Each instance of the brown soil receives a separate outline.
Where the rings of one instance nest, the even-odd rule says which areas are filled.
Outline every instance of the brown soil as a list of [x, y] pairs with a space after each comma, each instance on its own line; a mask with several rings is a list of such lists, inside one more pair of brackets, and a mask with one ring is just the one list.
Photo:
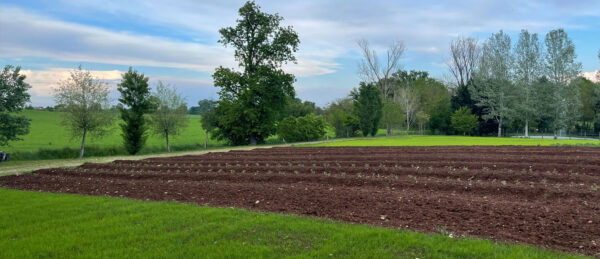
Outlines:
[[352, 147], [276, 148], [210, 153], [205, 155], [156, 158], [134, 161], [121, 160], [108, 164], [87, 164], [71, 169], [44, 169], [28, 175], [0, 177], [0, 186], [16, 189], [122, 197], [146, 200], [189, 202], [203, 205], [244, 208], [248, 209], [324, 217], [338, 220], [430, 232], [440, 232], [512, 242], [531, 244], [560, 250], [598, 256], [600, 250], [600, 149], [579, 147], [500, 147]]

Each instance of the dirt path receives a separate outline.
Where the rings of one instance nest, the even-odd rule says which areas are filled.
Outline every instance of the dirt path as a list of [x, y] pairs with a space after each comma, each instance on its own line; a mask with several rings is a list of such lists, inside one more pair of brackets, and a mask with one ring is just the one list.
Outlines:
[[146, 200], [186, 202], [212, 206], [235, 207], [248, 209], [324, 217], [338, 220], [430, 232], [441, 232], [455, 236], [462, 235], [529, 244], [600, 257], [600, 149], [579, 147], [513, 147], [459, 146], [455, 147], [377, 147], [263, 148], [247, 151], [214, 152], [203, 155], [190, 155], [139, 160], [118, 160], [108, 164], [87, 164], [71, 169], [44, 169], [28, 175], [0, 177], [0, 186], [17, 189], [123, 197]]

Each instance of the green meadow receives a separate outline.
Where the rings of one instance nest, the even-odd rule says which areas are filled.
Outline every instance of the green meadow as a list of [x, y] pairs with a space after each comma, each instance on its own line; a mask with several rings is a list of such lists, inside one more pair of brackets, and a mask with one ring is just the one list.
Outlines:
[[584, 258], [530, 246], [498, 243], [487, 240], [457, 237], [453, 238], [440, 234], [426, 234], [400, 230], [361, 225], [339, 223], [331, 220], [270, 213], [252, 212], [240, 209], [218, 208], [168, 202], [152, 202], [115, 198], [9, 190], [0, 189], [0, 258], [281, 258], [285, 257], [302, 258], [325, 258], [340, 257], [363, 258]]

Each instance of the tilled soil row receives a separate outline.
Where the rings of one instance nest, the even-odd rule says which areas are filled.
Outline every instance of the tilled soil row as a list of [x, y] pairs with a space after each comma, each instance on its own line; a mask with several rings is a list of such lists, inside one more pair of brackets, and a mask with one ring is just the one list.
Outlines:
[[[600, 148], [537, 147], [500, 147], [498, 152], [492, 147], [440, 147], [440, 153], [450, 154], [453, 158], [462, 153], [462, 160], [497, 165], [489, 170], [444, 167], [437, 164], [433, 168], [413, 162], [428, 160], [431, 156], [442, 157], [441, 163], [448, 162], [433, 147], [389, 148], [274, 148], [169, 158], [155, 158], [139, 161], [116, 161], [111, 164], [90, 164], [72, 169], [47, 169], [20, 176], [0, 177], [0, 186], [18, 189], [123, 197], [146, 200], [189, 202], [204, 205], [242, 208], [323, 217], [350, 222], [371, 224], [429, 232], [439, 232], [532, 244], [566, 251], [598, 256], [600, 249], [600, 193], [597, 189], [600, 182], [600, 174], [593, 170], [585, 174], [576, 172], [576, 168], [591, 167], [587, 162], [595, 162], [600, 155]], [[495, 154], [504, 152], [526, 155], [530, 151], [542, 160], [528, 166], [538, 169], [552, 159], [543, 157], [542, 153], [578, 162], [571, 165], [562, 163], [553, 173], [542, 170], [510, 171], [503, 166], [512, 166], [513, 162], [501, 164]], [[386, 163], [386, 158], [405, 164], [413, 163], [412, 167], [374, 167]], [[368, 161], [370, 168], [351, 167], [352, 161]], [[293, 163], [283, 163], [287, 155], [296, 157], [303, 156], [304, 160], [296, 158]], [[343, 156], [345, 162], [341, 163], [335, 159]], [[377, 154], [385, 154], [382, 160]]]

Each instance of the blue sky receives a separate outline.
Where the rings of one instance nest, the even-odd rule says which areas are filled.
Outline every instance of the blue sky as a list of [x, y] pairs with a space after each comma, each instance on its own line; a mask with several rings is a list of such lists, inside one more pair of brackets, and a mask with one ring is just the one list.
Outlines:
[[[52, 1], [0, 0], [0, 64], [21, 65], [32, 87], [32, 105], [37, 106], [53, 105], [52, 88], [79, 64], [115, 87], [121, 73], [131, 66], [150, 77], [152, 83], [161, 80], [176, 86], [191, 105], [204, 98], [217, 98], [217, 89], [212, 84], [211, 74], [217, 66], [235, 67], [232, 49], [217, 44], [219, 28], [235, 25], [238, 9], [245, 2], [228, 0], [212, 1], [128, 1], [58, 0]], [[357, 65], [361, 57], [356, 42], [366, 38], [381, 54], [392, 41], [400, 40], [405, 43], [406, 51], [402, 59], [402, 68], [409, 70], [424, 70], [440, 80], [451, 80], [445, 64], [449, 57], [448, 44], [459, 35], [474, 37], [482, 41], [501, 29], [509, 33], [515, 43], [519, 31], [524, 28], [543, 36], [551, 29], [564, 28], [575, 43], [578, 61], [582, 63], [584, 73], [600, 69], [597, 53], [600, 48], [600, 1], [514, 1], [510, 0], [498, 1], [321, 1], [315, 0], [293, 1], [260, 1], [256, 1], [265, 12], [278, 13], [285, 18], [284, 24], [293, 26], [299, 34], [301, 42], [296, 64], [290, 64], [284, 68], [298, 77], [295, 86], [298, 97], [323, 105], [348, 94], [350, 90], [358, 85]]]

